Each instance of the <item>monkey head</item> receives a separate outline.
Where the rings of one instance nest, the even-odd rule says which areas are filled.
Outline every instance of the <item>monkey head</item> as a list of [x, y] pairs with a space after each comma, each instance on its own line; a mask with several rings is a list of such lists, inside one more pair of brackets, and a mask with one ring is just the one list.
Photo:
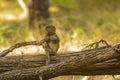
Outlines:
[[55, 26], [51, 25], [47, 25], [49, 26], [46, 26], [45, 30], [47, 35], [51, 35], [55, 34], [56, 30]]

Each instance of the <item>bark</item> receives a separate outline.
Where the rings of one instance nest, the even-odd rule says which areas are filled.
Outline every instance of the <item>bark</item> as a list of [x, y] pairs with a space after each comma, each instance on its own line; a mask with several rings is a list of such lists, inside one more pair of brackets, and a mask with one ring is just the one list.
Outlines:
[[[76, 52], [77, 56], [73, 56], [68, 59], [66, 59], [66, 60], [55, 64], [51, 64], [46, 66], [34, 68], [27, 69], [15, 70], [14, 70], [0, 74], [0, 80], [17, 80], [18, 77], [19, 79], [20, 80], [32, 80], [36, 79], [39, 75], [43, 77], [43, 79], [48, 79], [59, 76], [67, 74], [69, 74], [73, 75], [72, 71], [73, 72], [78, 70], [79, 69], [83, 69], [81, 68], [85, 67], [98, 63], [103, 62], [107, 60], [114, 59], [120, 57], [120, 45], [115, 45], [117, 46], [112, 47], [97, 49], [93, 50], [95, 49], [90, 50], [82, 51], [78, 53], [77, 54]], [[108, 71], [112, 72], [114, 68], [107, 68], [109, 69], [101, 70], [101, 72], [102, 72], [106, 70], [107, 71]], [[117, 73], [118, 71], [119, 73], [119, 69], [115, 69]], [[96, 73], [98, 72], [96, 70], [92, 70]], [[85, 72], [81, 72], [82, 75]], [[98, 71], [99, 73], [99, 70]]]
[[[0, 58], [0, 73], [16, 69], [20, 68], [19, 69], [22, 67], [24, 69], [35, 68], [45, 66], [46, 60], [46, 56], [44, 55], [24, 55], [26, 56], [21, 57], [23, 56], [11, 56]], [[81, 72], [88, 71], [88, 72], [92, 70], [97, 70], [101, 69], [100, 70], [104, 69], [115, 68], [119, 68], [120, 64], [120, 63], [119, 59], [114, 59], [110, 60], [103, 62], [95, 64], [82, 68], [80, 69], [84, 71]], [[72, 53], [68, 53], [66, 54], [59, 54], [55, 56], [51, 57], [51, 64], [55, 64], [66, 60], [73, 57], [78, 55], [78, 53], [74, 53], [70, 54]], [[75, 71], [75, 75], [77, 72], [79, 75], [79, 71]]]

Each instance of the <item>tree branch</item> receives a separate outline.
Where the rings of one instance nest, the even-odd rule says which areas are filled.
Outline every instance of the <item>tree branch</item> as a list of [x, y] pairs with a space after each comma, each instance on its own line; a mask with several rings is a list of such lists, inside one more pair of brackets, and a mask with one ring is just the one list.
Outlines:
[[40, 45], [44, 42], [42, 41], [37, 42], [39, 41], [29, 41], [31, 42], [27, 42], [17, 43], [15, 44], [9, 48], [0, 53], [0, 57], [3, 57], [7, 55], [8, 53], [13, 51], [14, 49], [19, 48], [24, 46], [33, 45]]
[[[70, 59], [65, 59], [67, 60], [54, 64], [49, 64], [51, 65], [36, 68], [28, 69], [19, 70], [15, 70], [8, 72], [7, 72], [0, 74], [0, 80], [17, 80], [16, 78], [20, 77], [18, 78], [21, 80], [29, 79], [29, 80], [33, 79], [38, 76], [41, 75], [44, 79], [48, 79], [58, 76], [65, 74], [69, 74], [72, 73], [72, 72], [82, 68], [85, 67], [98, 63], [103, 62], [107, 60], [108, 60], [120, 57], [120, 45], [115, 45], [117, 46], [105, 48], [99, 49], [95, 49], [83, 51], [82, 51], [77, 54], [76, 52], [77, 56], [70, 57]], [[112, 69], [108, 69], [108, 71], [110, 70]], [[95, 71], [96, 73], [98, 72], [96, 71]]]
[[[35, 68], [45, 66], [46, 64], [45, 65], [46, 60], [46, 56], [44, 55], [25, 55], [25, 57], [24, 55], [22, 59], [20, 56], [9, 56], [0, 58], [0, 73], [12, 70], [17, 69], [20, 67], [18, 66], [22, 66], [23, 69]], [[111, 60], [110, 60], [103, 62], [91, 65], [83, 68], [82, 70], [89, 70], [87, 71], [94, 70], [105, 69], [112, 68], [116, 68], [117, 66], [117, 69], [120, 65], [120, 63], [119, 59], [113, 59]], [[54, 55], [56, 56], [51, 57], [51, 64], [53, 64], [61, 62], [67, 60], [71, 58], [79, 55], [79, 53], [77, 52], [75, 53], [60, 54]]]

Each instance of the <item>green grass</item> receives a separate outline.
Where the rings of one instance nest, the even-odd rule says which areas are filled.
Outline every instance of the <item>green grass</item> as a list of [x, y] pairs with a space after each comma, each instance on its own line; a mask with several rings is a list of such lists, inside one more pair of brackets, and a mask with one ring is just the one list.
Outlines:
[[26, 20], [22, 21], [18, 20], [19, 21], [0, 21], [1, 22], [0, 25], [1, 26], [0, 29], [0, 44], [4, 45], [8, 45], [12, 44], [16, 42], [22, 41], [26, 41], [27, 39], [28, 33], [30, 32], [27, 32], [27, 21]]

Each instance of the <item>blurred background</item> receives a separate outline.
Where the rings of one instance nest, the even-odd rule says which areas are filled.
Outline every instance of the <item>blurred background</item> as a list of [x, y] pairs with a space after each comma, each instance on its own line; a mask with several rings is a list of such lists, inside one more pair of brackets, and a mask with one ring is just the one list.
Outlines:
[[[44, 35], [44, 29], [45, 25], [50, 24], [51, 24], [55, 25], [57, 29], [57, 33], [59, 36], [61, 40], [61, 46], [59, 51], [62, 53], [64, 52], [71, 51], [79, 51], [86, 45], [92, 42], [98, 41], [98, 40], [102, 39], [106, 40], [112, 45], [116, 44], [120, 42], [120, 0], [0, 0], [0, 51], [1, 51], [7, 48], [16, 43], [20, 42], [37, 40], [38, 41], [42, 39]], [[25, 54], [40, 54], [44, 52], [41, 47], [32, 46], [28, 46], [23, 48], [21, 48], [14, 51], [10, 54], [8, 55], [21, 55], [21, 51], [24, 51]], [[82, 77], [84, 76], [72, 76], [68, 77], [59, 77], [52, 80], [83, 80], [83, 78], [85, 78], [88, 76]], [[114, 80], [112, 76], [95, 76], [88, 80]], [[84, 79], [85, 80], [87, 80], [88, 79]]]

